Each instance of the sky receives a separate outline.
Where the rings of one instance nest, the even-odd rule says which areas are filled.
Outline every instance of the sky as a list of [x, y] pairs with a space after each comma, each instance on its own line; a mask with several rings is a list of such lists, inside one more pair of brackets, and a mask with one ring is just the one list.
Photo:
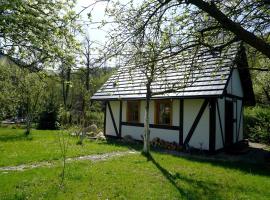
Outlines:
[[[101, 23], [103, 19], [110, 20], [105, 15], [105, 10], [108, 5], [108, 3], [104, 0], [77, 0], [77, 4], [75, 8], [76, 13], [80, 13], [81, 11], [80, 17], [81, 18], [77, 20], [82, 24], [86, 34], [91, 38], [89, 39], [93, 42], [92, 47], [93, 48], [103, 48], [105, 44], [106, 40], [106, 35], [109, 31], [111, 26], [113, 25], [109, 24], [104, 27], [100, 28], [100, 21]], [[113, 58], [108, 61], [105, 62], [105, 66], [110, 67], [114, 67], [112, 66], [118, 65], [119, 60], [117, 59], [113, 59]], [[97, 57], [101, 54], [97, 51], [92, 49], [92, 56], [90, 57], [95, 58]], [[88, 13], [91, 12], [92, 22], [94, 22], [95, 23], [91, 23], [88, 18]], [[83, 37], [79, 35], [80, 36], [77, 36], [79, 41], [83, 41]], [[131, 0], [121, 0], [121, 3], [125, 3]], [[139, 2], [142, 0], [134, 0], [134, 2]], [[82, 12], [81, 12], [85, 7], [89, 7]], [[115, 0], [110, 0], [110, 2], [114, 1]]]
[[[80, 23], [82, 23], [85, 31], [90, 38], [90, 39], [96, 43], [104, 44], [106, 33], [109, 29], [104, 28], [104, 31], [97, 27], [101, 24], [95, 23], [89, 23], [89, 20], [87, 14], [93, 9], [91, 13], [92, 13], [92, 21], [95, 22], [100, 22], [104, 19], [105, 11], [107, 4], [106, 2], [99, 2], [89, 8], [84, 10], [81, 14], [81, 19], [78, 19]], [[75, 8], [75, 9], [77, 13], [81, 12], [84, 8], [96, 2], [96, 0], [77, 0], [77, 4]], [[79, 38], [80, 40], [83, 38]]]

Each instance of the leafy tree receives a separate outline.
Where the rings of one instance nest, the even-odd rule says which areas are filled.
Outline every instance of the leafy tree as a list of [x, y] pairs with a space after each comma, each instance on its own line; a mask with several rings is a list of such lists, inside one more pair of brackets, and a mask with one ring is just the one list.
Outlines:
[[[157, 71], [164, 71], [157, 65], [157, 61], [164, 61], [170, 57], [174, 57], [180, 54], [184, 54], [178, 64], [184, 61], [185, 57], [192, 58], [192, 64], [196, 67], [196, 60], [200, 55], [201, 52], [214, 54], [224, 52], [229, 52], [232, 44], [238, 41], [241, 41], [255, 49], [263, 55], [265, 59], [270, 58], [270, 46], [267, 40], [270, 34], [266, 34], [269, 27], [269, 5], [268, 1], [244, 1], [240, 0], [234, 1], [218, 1], [190, 0], [186, 1], [178, 0], [159, 0], [135, 2], [133, 0], [121, 4], [120, 1], [112, 2], [107, 11], [108, 16], [114, 18], [108, 23], [116, 23], [108, 35], [109, 39], [105, 52], [108, 56], [105, 57], [119, 56], [125, 61], [123, 65], [132, 60], [138, 66], [138, 70], [145, 70], [146, 79], [149, 80], [145, 83], [147, 90], [146, 100], [155, 94], [151, 90], [151, 82], [154, 78]], [[161, 92], [173, 91], [176, 85], [171, 85], [168, 90], [165, 89]], [[149, 143], [147, 140], [147, 131], [145, 131], [145, 144]], [[147, 130], [147, 120], [145, 120], [145, 130]], [[143, 148], [146, 154], [148, 152], [147, 148]], [[154, 38], [156, 42], [150, 41]], [[145, 69], [151, 69], [150, 71]]]
[[5, 57], [4, 56], [0, 57], [0, 104], [1, 110], [0, 115], [0, 119], [4, 119], [15, 116], [16, 115], [20, 100], [16, 88], [16, 78], [19, 72], [19, 70], [14, 64], [12, 67], [12, 63]]
[[[158, 0], [148, 1], [142, 0], [140, 4], [131, 0], [124, 4], [117, 1], [111, 4], [107, 10], [108, 16], [117, 16], [116, 20], [117, 24], [122, 19], [121, 25], [126, 26], [126, 29], [119, 30], [117, 25], [109, 33], [110, 43], [108, 51], [114, 46], [115, 54], [123, 53], [123, 46], [129, 41], [136, 36], [150, 32], [157, 34], [166, 34], [168, 38], [166, 44], [168, 51], [173, 51], [172, 57], [185, 48], [191, 51], [191, 57], [197, 48], [206, 48], [211, 52], [228, 50], [231, 44], [237, 41], [241, 41], [260, 52], [266, 58], [270, 59], [270, 54], [269, 33], [268, 35], [270, 16], [269, 1], [257, 0], [258, 1], [244, 0], [231, 0], [227, 1], [209, 0]], [[113, 19], [110, 23], [115, 23]]]
[[6, 56], [20, 67], [27, 67], [32, 70], [38, 70], [61, 60], [65, 60], [65, 63], [73, 63], [74, 59], [73, 51], [79, 48], [74, 36], [74, 31], [79, 30], [79, 26], [75, 23], [75, 19], [78, 17], [73, 10], [74, 4], [74, 0], [61, 1], [63, 0], [41, 0], [37, 1], [27, 0], [3, 0], [0, 4], [0, 54]]
[[41, 101], [44, 95], [45, 87], [46, 89], [46, 84], [43, 80], [45, 75], [41, 72], [37, 73], [29, 73], [29, 71], [21, 68], [21, 72], [19, 77], [17, 77], [18, 84], [16, 88], [17, 93], [19, 94], [20, 102], [21, 104], [25, 106], [26, 116], [26, 135], [30, 134], [30, 132], [32, 125], [33, 120], [39, 112]]
[[41, 101], [45, 93], [46, 84], [44, 80], [45, 76], [43, 72], [38, 72], [34, 73], [29, 71], [28, 69], [20, 68], [6, 57], [2, 57], [2, 61], [0, 65], [1, 76], [0, 85], [1, 92], [0, 98], [0, 102], [3, 107], [2, 113], [2, 117], [16, 116], [19, 109], [20, 108], [25, 111], [26, 121], [26, 134], [27, 136], [30, 132], [32, 122], [41, 109], [42, 101]]

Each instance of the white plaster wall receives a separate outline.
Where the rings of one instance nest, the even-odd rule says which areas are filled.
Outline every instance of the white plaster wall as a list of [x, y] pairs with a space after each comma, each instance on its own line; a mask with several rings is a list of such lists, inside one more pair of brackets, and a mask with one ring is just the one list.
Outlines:
[[[110, 135], [115, 136], [117, 135], [114, 129], [114, 128], [111, 116], [110, 114], [108, 105], [107, 104], [106, 115], [106, 135]], [[108, 102], [110, 103], [112, 111], [116, 125], [116, 126], [119, 132], [119, 118], [120, 112], [119, 114], [120, 108], [120, 101], [112, 101]]]
[[227, 92], [230, 94], [237, 95], [235, 96], [243, 97], [243, 91], [241, 83], [239, 74], [238, 69], [234, 69], [232, 73], [232, 77], [231, 75], [227, 88]]
[[[225, 142], [225, 98], [221, 98], [223, 99], [218, 99], [217, 104], [219, 107], [221, 123], [221, 127], [220, 129], [220, 124], [219, 119], [217, 106], [216, 109], [216, 150], [223, 148], [224, 146], [223, 147], [222, 135], [221, 135], [223, 131], [223, 137]], [[221, 130], [222, 127], [222, 132]]]
[[179, 131], [177, 130], [158, 129], [156, 128], [150, 128], [150, 138], [151, 140], [156, 137], [160, 138], [166, 141], [173, 142], [177, 142], [178, 144], [179, 140]]
[[[179, 138], [179, 131], [177, 130], [168, 130], [164, 129], [150, 128], [150, 140], [151, 140], [156, 137], [171, 142], [178, 142]], [[122, 136], [129, 135], [138, 140], [142, 140], [142, 137], [144, 133], [144, 127], [140, 127], [130, 126], [123, 125], [122, 128]]]
[[142, 140], [142, 136], [144, 132], [144, 128], [143, 127], [129, 126], [123, 125], [122, 128], [122, 137], [126, 136], [124, 135], [128, 135], [133, 136], [131, 137], [137, 140]]
[[[195, 130], [190, 140], [189, 145], [196, 148], [201, 148], [200, 142], [201, 143], [204, 150], [208, 150], [209, 148], [209, 106], [207, 106]], [[184, 102], [184, 141], [201, 107], [203, 103], [204, 99], [185, 99]]]
[[[191, 147], [200, 148], [200, 143], [202, 143], [203, 149], [208, 150], [209, 148], [209, 106], [207, 106], [204, 112], [200, 121], [197, 126], [189, 143]], [[185, 99], [184, 102], [184, 138], [186, 137], [200, 109], [204, 99]], [[151, 139], [158, 137], [164, 140], [172, 142], [179, 142], [179, 130], [170, 130], [164, 129], [150, 128], [150, 135]], [[144, 131], [144, 127], [139, 127], [123, 125], [122, 128], [122, 136], [131, 135], [134, 139], [141, 140], [141, 136], [143, 135]], [[172, 99], [172, 117], [173, 115], [172, 124], [174, 126], [179, 126], [179, 111], [180, 99]], [[107, 107], [107, 113], [106, 126], [107, 134], [111, 135], [115, 135], [115, 133], [111, 119], [109, 119], [109, 112]], [[118, 128], [119, 120], [119, 102], [111, 102], [111, 106], [114, 114], [116, 123]], [[153, 99], [150, 103], [149, 116], [150, 114], [150, 123], [154, 125], [155, 103]], [[140, 103], [140, 122], [143, 123], [144, 121], [144, 113], [145, 101], [141, 100]], [[126, 101], [123, 101], [122, 116], [122, 120], [126, 122]]]

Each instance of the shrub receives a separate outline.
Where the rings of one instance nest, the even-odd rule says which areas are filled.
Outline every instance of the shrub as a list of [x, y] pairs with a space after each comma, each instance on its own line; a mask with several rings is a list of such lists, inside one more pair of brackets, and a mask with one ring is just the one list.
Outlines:
[[93, 112], [89, 111], [87, 112], [86, 113], [86, 120], [88, 124], [89, 125], [94, 124], [98, 125], [96, 126], [101, 129], [103, 127], [104, 115], [102, 112]]
[[245, 137], [254, 142], [258, 142], [270, 144], [270, 106], [255, 106], [257, 107], [250, 108], [246, 108], [244, 114], [244, 129]]
[[37, 129], [44, 130], [54, 130], [59, 129], [58, 115], [58, 111], [56, 107], [52, 104], [49, 104], [46, 108], [46, 110], [42, 112], [41, 113], [39, 117], [38, 126], [37, 124]]

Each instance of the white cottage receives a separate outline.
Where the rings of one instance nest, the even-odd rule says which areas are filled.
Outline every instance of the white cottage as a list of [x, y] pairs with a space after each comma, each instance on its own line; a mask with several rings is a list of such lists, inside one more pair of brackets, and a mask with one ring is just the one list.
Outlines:
[[[150, 135], [151, 139], [158, 137], [159, 138], [171, 142], [176, 142], [182, 145], [187, 145], [212, 152], [228, 147], [234, 143], [243, 140], [243, 105], [254, 105], [255, 101], [245, 50], [242, 48], [233, 48], [229, 51], [218, 56], [209, 54], [201, 56], [197, 62], [198, 68], [191, 68], [190, 62], [185, 62], [186, 64], [177, 68], [178, 70], [167, 71], [165, 79], [170, 82], [179, 81], [183, 80], [183, 73], [193, 73], [188, 79], [193, 79], [192, 83], [184, 88], [176, 92], [155, 96], [151, 99], [150, 106]], [[144, 117], [146, 89], [145, 88], [145, 78], [138, 73], [128, 72], [128, 67], [120, 67], [117, 74], [113, 75], [92, 98], [94, 100], [100, 100], [105, 102], [105, 107], [104, 132], [106, 136], [119, 137], [129, 135], [138, 140], [142, 140], [142, 136], [144, 132]], [[164, 77], [155, 79], [153, 87], [163, 84]], [[167, 63], [172, 64], [172, 59]]]

